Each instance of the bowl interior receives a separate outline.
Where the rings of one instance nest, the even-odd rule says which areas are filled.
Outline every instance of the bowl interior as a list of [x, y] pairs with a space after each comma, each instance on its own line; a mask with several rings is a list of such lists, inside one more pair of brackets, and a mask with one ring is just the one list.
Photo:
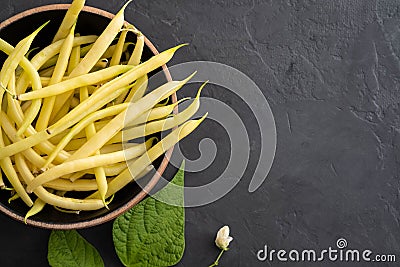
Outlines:
[[[55, 229], [66, 229], [87, 227], [102, 223], [115, 217], [144, 197], [142, 189], [136, 183], [131, 183], [116, 194], [113, 201], [109, 205], [109, 210], [104, 208], [97, 211], [89, 211], [81, 212], [79, 215], [62, 213], [56, 210], [51, 206], [46, 206], [44, 210], [29, 219], [28, 224], [41, 227]], [[15, 46], [22, 39], [32, 32], [45, 22], [50, 20], [50, 22], [38, 35], [32, 45], [32, 48], [38, 47], [42, 48], [51, 43], [53, 37], [65, 14], [66, 10], [47, 10], [38, 12], [38, 10], [22, 17], [8, 25], [0, 29], [0, 37]], [[104, 30], [111, 18], [88, 11], [82, 11], [79, 17], [76, 28], [76, 32], [82, 35], [99, 34]], [[28, 209], [24, 203], [20, 200], [12, 201], [9, 205], [8, 200], [10, 196], [10, 191], [0, 190], [0, 209], [15, 219], [20, 220], [24, 217]], [[142, 60], [146, 60], [154, 54], [147, 45], [145, 47]], [[155, 184], [158, 179], [157, 174], [152, 177], [149, 175], [142, 179], [146, 182]], [[6, 59], [5, 54], [1, 52], [0, 59], [1, 64]], [[159, 167], [163, 158], [159, 158], [155, 163], [155, 167]], [[132, 34], [128, 35], [134, 43], [136, 38]], [[137, 199], [132, 202], [133, 198]]]

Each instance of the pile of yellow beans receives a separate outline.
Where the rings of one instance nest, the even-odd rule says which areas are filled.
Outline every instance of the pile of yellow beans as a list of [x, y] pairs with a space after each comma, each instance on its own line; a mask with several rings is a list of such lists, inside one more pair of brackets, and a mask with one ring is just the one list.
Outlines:
[[[75, 32], [75, 26], [85, 2], [84, 0], [74, 0], [68, 10], [51, 44], [38, 50], [31, 51], [31, 45], [36, 36], [47, 24], [41, 26], [14, 47], [0, 38], [0, 50], [8, 55], [0, 71], [0, 122], [1, 126], [0, 143], [0, 188], [13, 190], [13, 199], [19, 198], [31, 208], [26, 217], [39, 213], [47, 203], [63, 211], [95, 210], [106, 207], [110, 198], [127, 184], [144, 176], [152, 168], [152, 162], [190, 133], [203, 121], [206, 115], [196, 120], [189, 119], [198, 111], [202, 85], [197, 95], [186, 109], [177, 114], [172, 113], [179, 102], [168, 104], [169, 97], [182, 87], [194, 74], [181, 81], [170, 81], [147, 93], [148, 74], [167, 63], [182, 45], [169, 49], [142, 62], [145, 36], [132, 25], [124, 22], [124, 11], [128, 3], [124, 5], [99, 36], [92, 35], [82, 36]], [[169, 129], [173, 130], [161, 140], [146, 137], [143, 142], [126, 142]], [[85, 198], [68, 197], [68, 191], [88, 191]], [[136, 38], [135, 44], [127, 41], [127, 34], [133, 34]], [[28, 53], [36, 53], [31, 59], [27, 59]], [[128, 50], [129, 45], [134, 45], [134, 49]]]

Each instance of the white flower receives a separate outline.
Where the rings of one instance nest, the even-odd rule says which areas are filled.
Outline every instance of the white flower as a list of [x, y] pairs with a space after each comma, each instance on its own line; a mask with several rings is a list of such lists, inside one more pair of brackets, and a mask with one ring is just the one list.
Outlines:
[[229, 245], [229, 244], [233, 239], [229, 234], [230, 231], [229, 226], [223, 226], [217, 233], [217, 237], [216, 235], [215, 243], [220, 249], [227, 250]]

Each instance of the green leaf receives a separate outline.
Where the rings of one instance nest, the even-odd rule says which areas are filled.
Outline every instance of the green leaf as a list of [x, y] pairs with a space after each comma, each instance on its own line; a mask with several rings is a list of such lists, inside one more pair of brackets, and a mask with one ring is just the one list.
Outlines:
[[78, 232], [74, 230], [68, 231], [52, 231], [50, 237], [48, 245], [48, 261], [51, 267], [99, 267], [104, 266], [103, 260], [95, 248], [81, 236]]
[[182, 258], [185, 246], [184, 227], [185, 222], [184, 199], [184, 162], [182, 162], [180, 169], [169, 184], [153, 196], [147, 198], [132, 208], [131, 210], [120, 216], [114, 221], [113, 228], [113, 239], [116, 252], [122, 263], [126, 266], [132, 267], [159, 266], [169, 266], [177, 264]]

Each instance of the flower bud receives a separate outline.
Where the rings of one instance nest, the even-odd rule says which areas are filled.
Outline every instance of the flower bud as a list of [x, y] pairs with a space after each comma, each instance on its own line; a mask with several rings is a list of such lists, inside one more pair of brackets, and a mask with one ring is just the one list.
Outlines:
[[230, 231], [229, 226], [223, 226], [217, 233], [217, 237], [216, 235], [215, 243], [220, 249], [227, 250], [229, 245], [229, 243], [234, 239], [230, 236], [229, 235]]

